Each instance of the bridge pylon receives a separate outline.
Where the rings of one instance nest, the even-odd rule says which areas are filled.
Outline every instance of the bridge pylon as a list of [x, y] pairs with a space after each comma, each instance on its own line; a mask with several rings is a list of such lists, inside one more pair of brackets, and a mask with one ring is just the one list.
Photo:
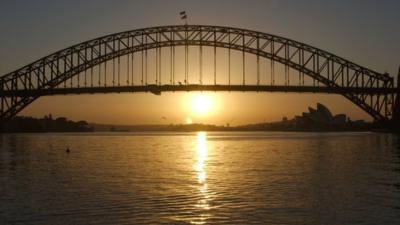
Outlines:
[[397, 81], [397, 91], [395, 99], [393, 114], [393, 118], [394, 130], [395, 128], [397, 132], [400, 132], [400, 65], [399, 67]]

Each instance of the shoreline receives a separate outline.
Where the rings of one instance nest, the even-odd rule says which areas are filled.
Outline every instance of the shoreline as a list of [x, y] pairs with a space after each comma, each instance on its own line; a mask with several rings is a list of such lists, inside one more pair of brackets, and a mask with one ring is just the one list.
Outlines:
[[9, 132], [0, 132], [0, 136], [2, 134], [54, 134], [73, 134], [77, 133], [86, 134], [103, 134], [107, 133], [112, 134], [119, 134], [150, 133], [184, 133], [207, 132], [221, 132], [232, 133], [249, 132], [256, 133], [271, 132], [294, 133], [391, 133], [395, 134], [399, 132], [388, 130], [377, 129], [375, 130], [142, 130], [120, 131], [43, 131], [37, 132], [31, 131]]

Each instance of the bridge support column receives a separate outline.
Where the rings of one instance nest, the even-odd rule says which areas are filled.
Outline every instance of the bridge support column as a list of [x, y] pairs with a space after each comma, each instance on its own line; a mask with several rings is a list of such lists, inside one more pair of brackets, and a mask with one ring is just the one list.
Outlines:
[[393, 128], [396, 133], [400, 133], [400, 66], [399, 68], [397, 80], [397, 92], [395, 98], [393, 113]]
[[3, 131], [4, 127], [4, 121], [1, 117], [0, 119], [0, 133], [3, 133], [4, 129]]

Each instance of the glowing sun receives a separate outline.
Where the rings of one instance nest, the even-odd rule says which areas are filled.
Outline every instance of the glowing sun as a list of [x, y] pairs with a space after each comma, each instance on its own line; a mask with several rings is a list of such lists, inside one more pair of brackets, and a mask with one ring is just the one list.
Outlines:
[[208, 114], [213, 110], [214, 106], [214, 101], [213, 97], [205, 93], [200, 93], [193, 95], [193, 96], [190, 102], [191, 104], [191, 109], [194, 114], [199, 115], [204, 115]]

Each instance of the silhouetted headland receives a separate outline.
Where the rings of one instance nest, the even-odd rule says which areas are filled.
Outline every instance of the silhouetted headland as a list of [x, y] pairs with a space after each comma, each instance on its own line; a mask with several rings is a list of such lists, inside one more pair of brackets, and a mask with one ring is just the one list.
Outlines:
[[194, 123], [192, 124], [170, 124], [140, 125], [121, 125], [105, 124], [89, 123], [85, 121], [79, 121], [75, 122], [63, 117], [53, 119], [51, 114], [42, 118], [22, 117], [16, 117], [4, 123], [2, 131], [5, 132], [94, 132], [129, 132], [152, 131], [174, 131], [178, 132], [205, 131], [372, 131], [383, 130], [382, 125], [361, 120], [351, 120], [347, 115], [343, 114], [333, 115], [327, 107], [320, 103], [318, 103], [316, 108], [309, 107], [308, 111], [289, 119], [283, 116], [282, 121], [258, 123], [234, 126], [227, 124], [222, 126], [218, 125]]
[[16, 117], [3, 123], [1, 131], [4, 132], [14, 133], [21, 132], [90, 132], [94, 129], [85, 121], [77, 121], [77, 122], [69, 120], [64, 117], [59, 117], [54, 120], [50, 113], [42, 118], [38, 118], [19, 116]]
[[226, 124], [225, 126], [221, 126], [209, 124], [200, 124], [196, 123], [192, 124], [180, 124], [158, 125], [116, 125], [94, 124], [89, 124], [97, 131], [127, 132], [144, 131], [222, 131], [364, 131], [377, 130], [380, 125], [360, 120], [351, 120], [346, 114], [341, 114], [333, 115], [327, 107], [320, 103], [318, 103], [316, 109], [309, 107], [308, 112], [304, 112], [300, 115], [296, 116], [292, 119], [288, 119], [285, 117], [280, 121], [274, 122], [249, 124], [237, 126], [230, 126], [230, 124]]

